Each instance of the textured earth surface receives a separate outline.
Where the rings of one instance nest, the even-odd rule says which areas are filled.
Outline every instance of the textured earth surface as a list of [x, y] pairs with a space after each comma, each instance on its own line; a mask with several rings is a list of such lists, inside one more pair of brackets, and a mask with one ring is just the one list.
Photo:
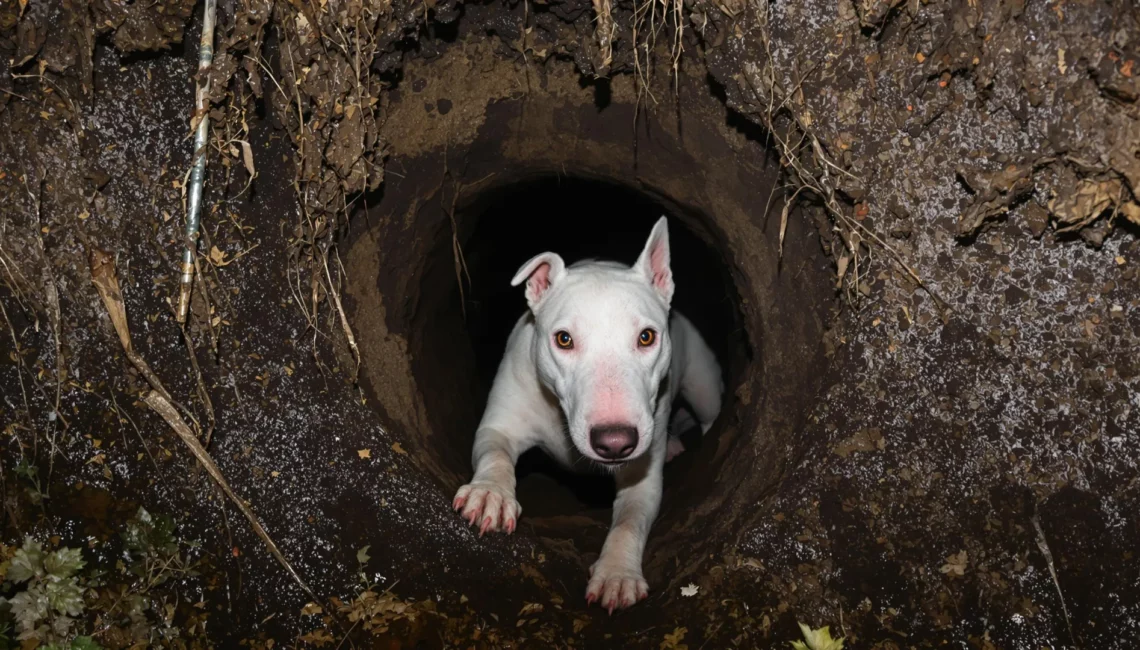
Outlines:
[[[9, 2], [0, 7], [0, 597], [10, 599], [28, 587], [7, 575], [13, 555], [28, 534], [46, 544], [83, 548], [84, 607], [67, 632], [88, 634], [103, 646], [775, 647], [798, 637], [797, 621], [845, 635], [851, 648], [1132, 648], [1140, 635], [1140, 25], [1135, 7], [1127, 1], [220, 2], [200, 275], [186, 335], [174, 320], [201, 7], [182, 1]], [[467, 450], [425, 450], [413, 416], [424, 397], [404, 384], [372, 382], [373, 367], [384, 376], [412, 376], [416, 356], [402, 332], [382, 332], [382, 354], [358, 362], [345, 331], [357, 342], [376, 332], [341, 314], [359, 313], [352, 292], [355, 249], [380, 224], [415, 225], [419, 208], [396, 214], [368, 212], [414, 181], [403, 164], [447, 149], [473, 153], [498, 109], [518, 102], [557, 127], [556, 105], [596, 103], [597, 116], [636, 132], [635, 117], [656, 124], [693, 114], [752, 167], [694, 170], [727, 186], [758, 186], [751, 227], [720, 227], [728, 267], [744, 260], [738, 286], [761, 282], [752, 269], [778, 268], [780, 283], [804, 282], [803, 298], [763, 309], [823, 314], [826, 331], [806, 366], [819, 392], [800, 396], [795, 418], [735, 432], [740, 445], [723, 474], [680, 483], [689, 516], [671, 515], [651, 553], [654, 595], [647, 602], [613, 616], [585, 607], [584, 570], [592, 547], [538, 532], [480, 539], [451, 513], [447, 458], [462, 458]], [[141, 402], [149, 384], [128, 359], [92, 282], [92, 250], [110, 253], [124, 299], [134, 347], [180, 406], [235, 491], [256, 513], [312, 593], [303, 592], [204, 472], [166, 422]], [[170, 516], [177, 551], [134, 553], [123, 534], [139, 507]], [[415, 239], [372, 242], [381, 259], [418, 249]], [[457, 189], [482, 178], [442, 153]], [[10, 604], [0, 604], [0, 647], [14, 632]], [[598, 149], [600, 157], [626, 155], [633, 144]]]

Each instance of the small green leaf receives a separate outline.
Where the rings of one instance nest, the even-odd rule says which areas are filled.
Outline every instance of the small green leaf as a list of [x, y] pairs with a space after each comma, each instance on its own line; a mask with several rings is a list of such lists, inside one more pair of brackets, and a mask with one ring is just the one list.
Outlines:
[[84, 606], [82, 595], [84, 591], [76, 584], [74, 579], [64, 581], [47, 583], [45, 591], [49, 605], [58, 613], [76, 617], [82, 613]]
[[27, 537], [22, 548], [15, 553], [8, 568], [7, 579], [16, 583], [24, 582], [34, 577], [44, 574], [42, 545], [38, 542], [34, 541], [31, 537]]
[[64, 547], [50, 554], [44, 558], [43, 565], [46, 572], [57, 579], [63, 579], [71, 577], [85, 565], [80, 549], [68, 548]]
[[358, 550], [356, 558], [361, 565], [367, 564], [370, 559], [371, 559], [368, 553], [371, 545], [367, 545]]
[[830, 634], [829, 626], [825, 626], [819, 629], [814, 630], [808, 626], [802, 623], [798, 623], [806, 642], [796, 641], [789, 642], [795, 650], [843, 650], [844, 639], [841, 637], [838, 639], [833, 639]]
[[77, 636], [72, 641], [70, 646], [71, 650], [103, 650], [103, 647], [93, 640], [92, 637], [86, 636]]

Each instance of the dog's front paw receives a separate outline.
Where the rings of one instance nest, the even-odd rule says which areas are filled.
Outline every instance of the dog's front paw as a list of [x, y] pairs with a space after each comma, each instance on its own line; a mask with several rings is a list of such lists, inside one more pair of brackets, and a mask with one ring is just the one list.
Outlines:
[[489, 531], [510, 533], [514, 532], [521, 509], [512, 489], [505, 488], [495, 483], [485, 482], [474, 482], [460, 487], [453, 501], [453, 509], [461, 512], [463, 517], [472, 525], [479, 524], [480, 536]]
[[612, 614], [615, 609], [629, 607], [648, 596], [648, 584], [639, 569], [631, 570], [624, 566], [598, 561], [590, 568], [591, 578], [588, 584], [586, 596], [588, 604], [598, 602]]

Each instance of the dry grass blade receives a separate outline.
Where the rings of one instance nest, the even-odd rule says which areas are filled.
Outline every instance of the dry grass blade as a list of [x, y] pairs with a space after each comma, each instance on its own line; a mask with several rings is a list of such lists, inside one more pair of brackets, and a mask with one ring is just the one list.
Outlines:
[[1047, 566], [1059, 598], [1071, 641], [1075, 644], [1075, 639], [1072, 628], [1070, 616], [1068, 611], [1055, 568], [1053, 557], [1043, 530], [1036, 513], [1030, 518], [1036, 533], [1036, 541], [1039, 549], [1046, 561]]

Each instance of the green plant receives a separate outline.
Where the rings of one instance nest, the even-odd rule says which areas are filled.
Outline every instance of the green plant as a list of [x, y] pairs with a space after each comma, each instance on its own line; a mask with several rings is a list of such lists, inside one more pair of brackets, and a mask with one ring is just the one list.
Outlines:
[[43, 492], [41, 482], [38, 475], [38, 468], [27, 460], [27, 458], [21, 458], [13, 469], [14, 473], [20, 478], [24, 479], [29, 484], [26, 488], [30, 501], [35, 505], [40, 506], [47, 495]]
[[122, 536], [127, 554], [131, 560], [128, 568], [140, 581], [137, 592], [144, 594], [175, 576], [196, 575], [195, 563], [183, 556], [182, 547], [194, 545], [179, 541], [175, 534], [175, 523], [169, 515], [153, 515], [141, 506], [136, 513], [127, 523]]
[[15, 622], [19, 640], [37, 640], [45, 644], [70, 642], [75, 621], [84, 611], [84, 588], [80, 586], [77, 574], [85, 565], [80, 550], [64, 547], [52, 552], [45, 552], [41, 544], [29, 537], [10, 559], [5, 579], [15, 585], [24, 585], [24, 589], [9, 599], [0, 599], [6, 603]]
[[838, 639], [833, 639], [830, 634], [829, 625], [819, 629], [814, 629], [802, 623], [798, 623], [800, 629], [806, 641], [794, 641], [790, 642], [794, 650], [843, 650], [844, 644], [843, 636]]

